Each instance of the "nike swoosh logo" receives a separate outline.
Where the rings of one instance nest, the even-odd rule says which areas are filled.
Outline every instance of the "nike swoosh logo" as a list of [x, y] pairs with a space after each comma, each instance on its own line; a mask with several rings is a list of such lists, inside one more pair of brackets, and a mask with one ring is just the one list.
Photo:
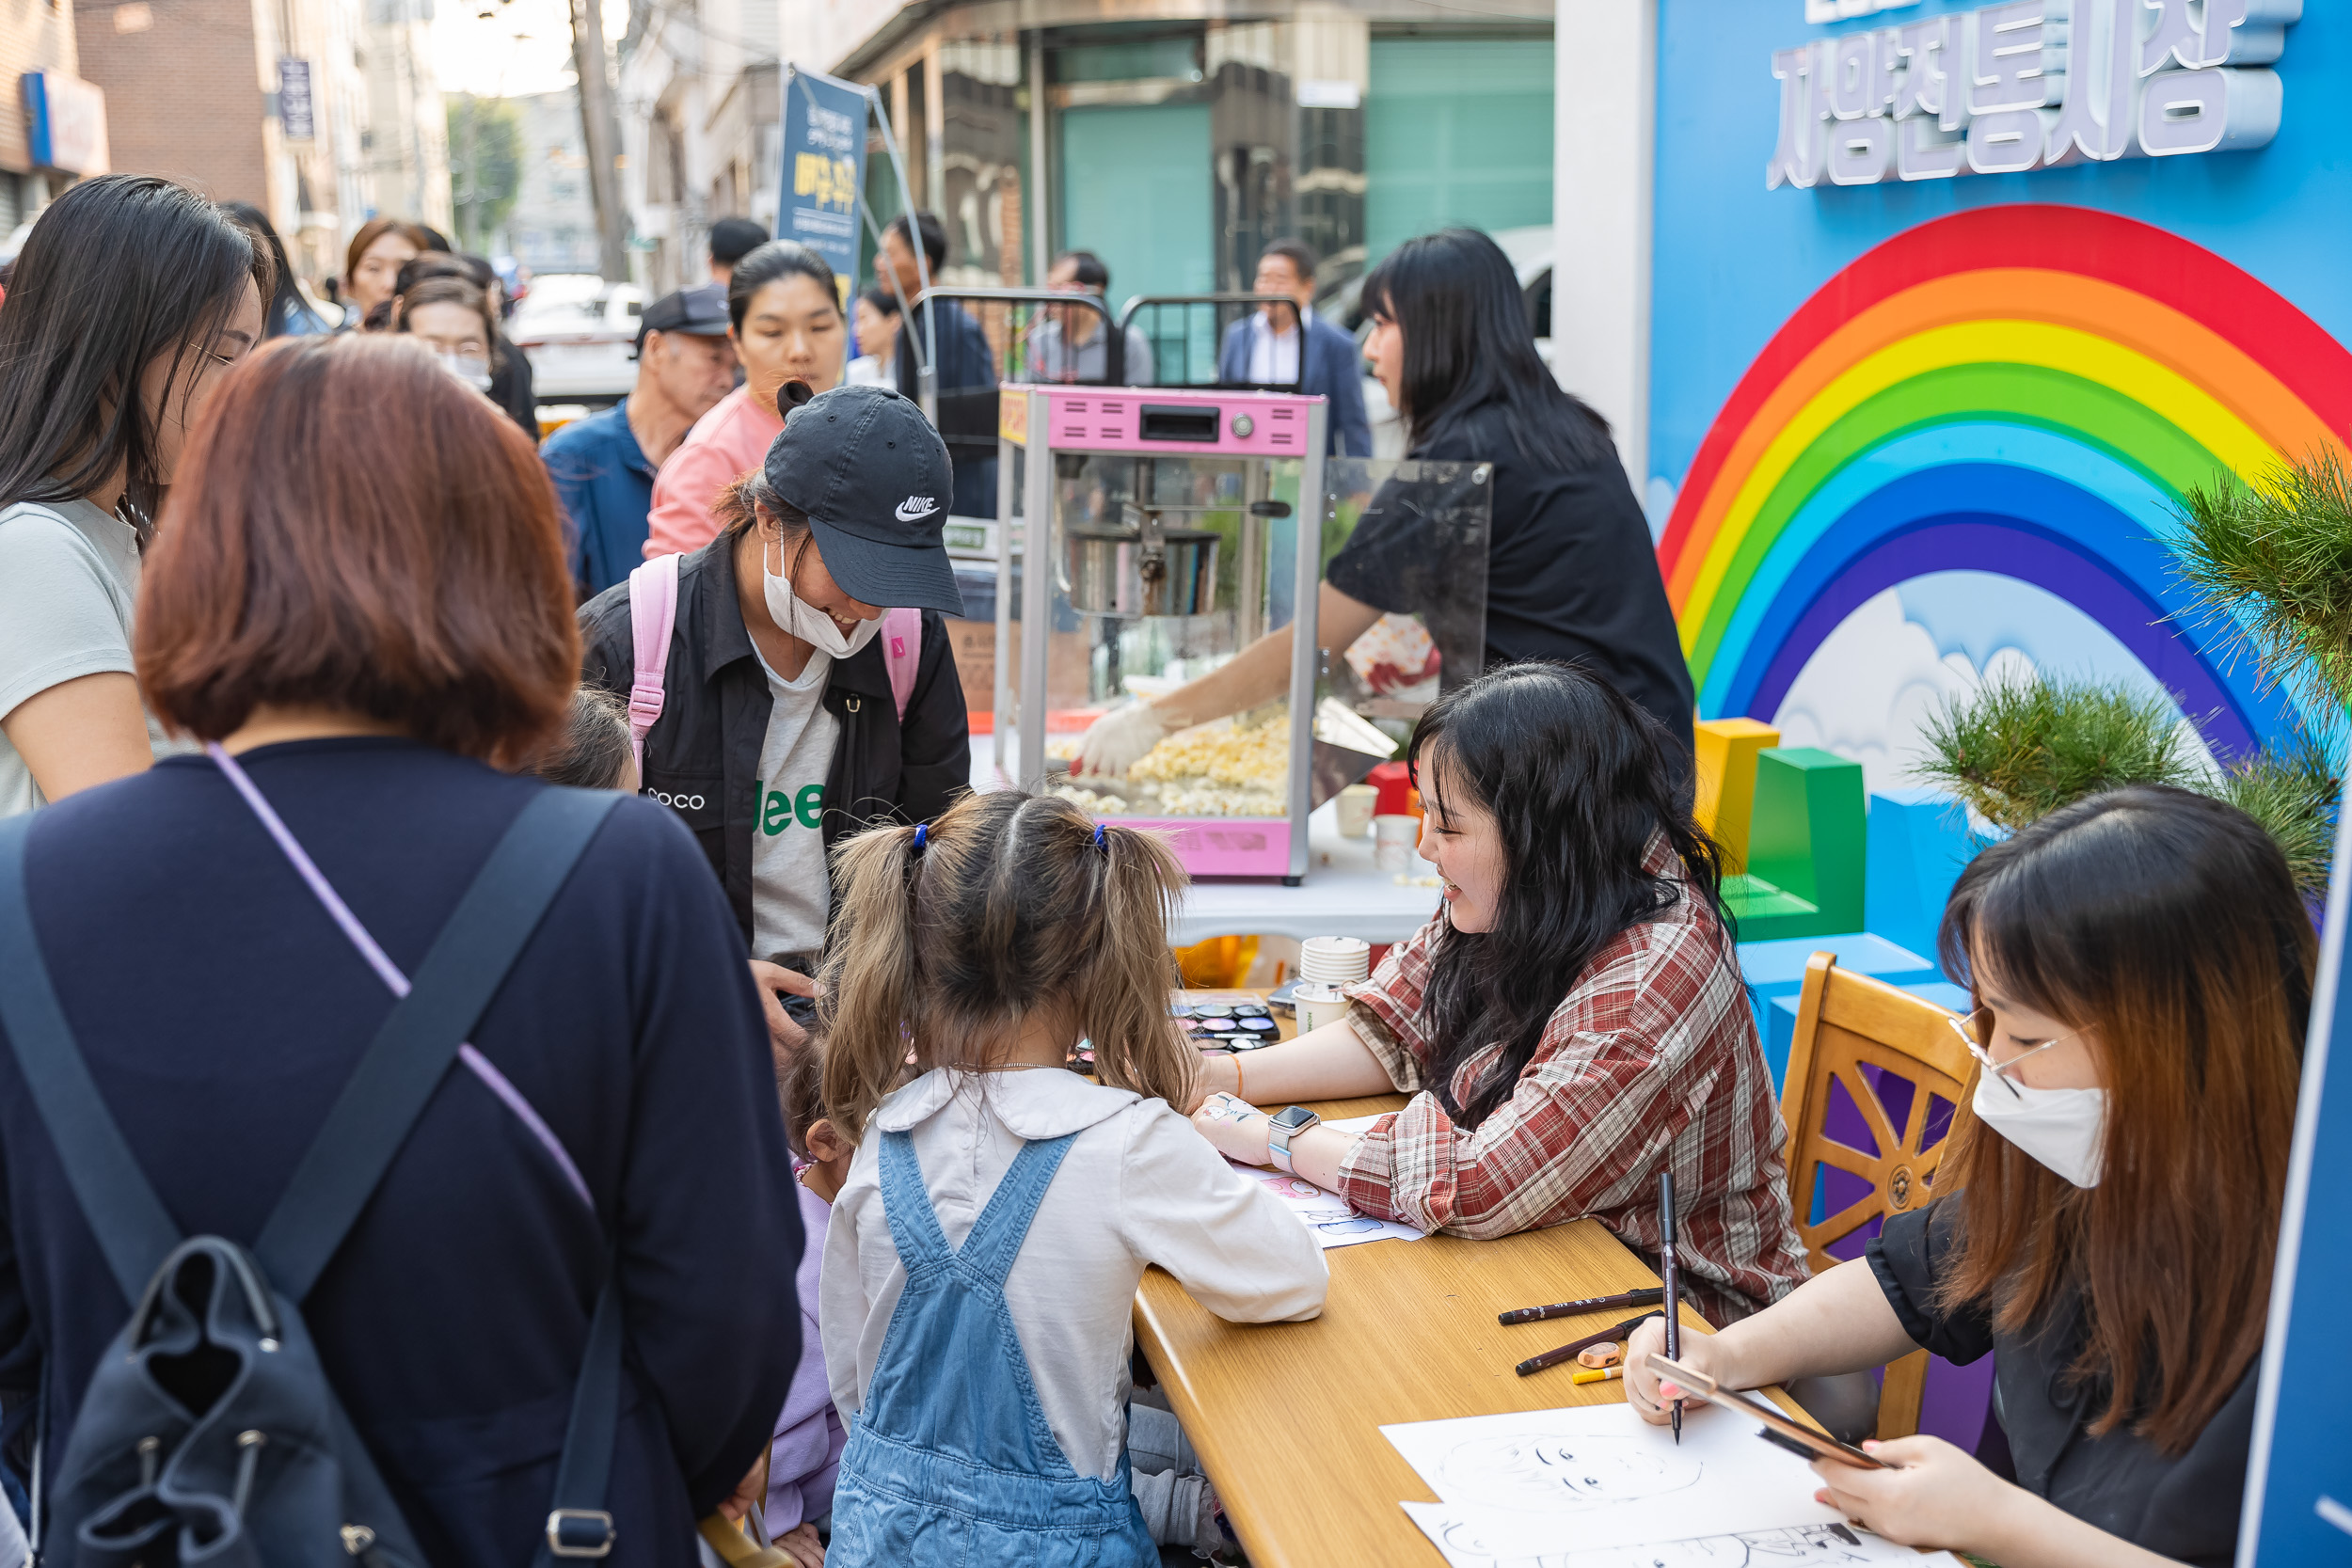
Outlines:
[[896, 515], [898, 520], [908, 522], [915, 521], [933, 514], [937, 509], [937, 502], [930, 498], [920, 497], [910, 497], [897, 507]]

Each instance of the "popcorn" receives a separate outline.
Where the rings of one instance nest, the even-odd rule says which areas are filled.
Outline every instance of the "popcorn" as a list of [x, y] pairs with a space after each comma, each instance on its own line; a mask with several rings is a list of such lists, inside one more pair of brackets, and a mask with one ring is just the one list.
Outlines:
[[1177, 816], [1277, 817], [1287, 815], [1290, 756], [1287, 704], [1277, 704], [1243, 716], [1188, 729], [1167, 737], [1128, 771], [1128, 782], [1136, 787], [1120, 796], [1073, 784], [1057, 786], [1056, 792], [1095, 815], [1154, 815]]

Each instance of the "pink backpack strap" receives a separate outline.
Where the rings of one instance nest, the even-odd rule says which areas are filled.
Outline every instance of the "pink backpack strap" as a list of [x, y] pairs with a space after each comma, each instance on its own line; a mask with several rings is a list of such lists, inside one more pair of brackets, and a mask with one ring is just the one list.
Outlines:
[[903, 721], [915, 680], [919, 662], [922, 636], [921, 611], [917, 609], [902, 608], [883, 611], [881, 634], [889, 680], [898, 718]]
[[666, 554], [647, 561], [630, 572], [630, 610], [633, 645], [633, 677], [628, 705], [633, 753], [642, 780], [644, 738], [664, 709], [664, 674], [675, 620], [679, 555]]

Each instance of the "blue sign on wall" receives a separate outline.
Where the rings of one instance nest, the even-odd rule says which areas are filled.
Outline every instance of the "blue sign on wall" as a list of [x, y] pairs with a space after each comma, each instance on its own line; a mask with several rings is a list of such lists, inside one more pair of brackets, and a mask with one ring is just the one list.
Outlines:
[[778, 237], [798, 242], [824, 257], [834, 269], [844, 309], [859, 272], [860, 244], [858, 205], [863, 189], [868, 101], [866, 88], [788, 64], [785, 69], [782, 173]]
[[2352, 1208], [2344, 1201], [2342, 1176], [2345, 1152], [2352, 1149], [2352, 987], [2346, 987], [2346, 943], [2352, 937], [2352, 813], [2346, 813], [2337, 849], [2304, 1067], [2249, 1458], [2246, 1505], [2237, 1561], [2245, 1568], [2352, 1563], [2352, 1447], [2345, 1439], [2344, 1413], [2352, 1396], [2352, 1355], [2346, 1355], [2341, 1325], [2344, 1303], [2352, 1297]]

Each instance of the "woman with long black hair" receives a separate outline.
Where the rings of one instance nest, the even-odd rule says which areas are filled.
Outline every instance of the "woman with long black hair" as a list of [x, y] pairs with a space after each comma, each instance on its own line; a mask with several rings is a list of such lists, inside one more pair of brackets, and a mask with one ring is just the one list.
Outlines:
[[[1407, 241], [1372, 269], [1362, 291], [1375, 325], [1365, 353], [1406, 426], [1410, 458], [1492, 463], [1492, 504], [1484, 621], [1486, 667], [1540, 658], [1577, 662], [1625, 694], [1662, 725], [1668, 744], [1688, 757], [1694, 694], [1647, 527], [1600, 415], [1560, 387], [1536, 353], [1515, 273], [1503, 252], [1482, 231], [1453, 229]], [[1438, 549], [1420, 509], [1375, 504], [1327, 571], [1317, 602], [1317, 642], [1336, 657], [1386, 613], [1438, 612], [1426, 596], [1444, 575], [1427, 569]], [[1279, 697], [1291, 671], [1291, 630], [1276, 630], [1210, 674], [1157, 698], [1113, 710], [1088, 731], [1073, 772], [1121, 775], [1166, 735]]]
[[1443, 878], [1441, 910], [1355, 990], [1347, 1017], [1263, 1052], [1206, 1056], [1208, 1083], [1255, 1106], [1403, 1091], [1415, 1098], [1359, 1136], [1311, 1125], [1275, 1148], [1268, 1117], [1205, 1103], [1195, 1123], [1231, 1158], [1277, 1164], [1383, 1218], [1483, 1240], [1593, 1215], [1630, 1246], [1654, 1257], [1658, 1247], [1657, 1174], [1675, 1174], [1683, 1283], [1694, 1304], [1718, 1325], [1770, 1305], [1806, 1276], [1787, 1193], [1785, 1134], [1727, 928], [1717, 912], [1720, 858], [1691, 815], [1680, 757], [1661, 726], [1612, 684], [1569, 665], [1530, 662], [1490, 673], [1436, 703], [1419, 725], [1410, 754], [1427, 807], [1421, 851]]
[[263, 212], [252, 203], [234, 201], [223, 203], [223, 210], [233, 219], [247, 229], [270, 254], [275, 287], [265, 308], [265, 337], [322, 335], [334, 330], [304, 295], [279, 233]]
[[219, 208], [184, 186], [155, 177], [108, 176], [78, 183], [43, 211], [18, 257], [0, 319], [0, 816], [14, 815], [147, 767], [167, 737], [143, 713], [131, 654], [131, 623], [142, 556], [189, 432], [223, 374], [262, 340], [274, 281], [270, 252]]

